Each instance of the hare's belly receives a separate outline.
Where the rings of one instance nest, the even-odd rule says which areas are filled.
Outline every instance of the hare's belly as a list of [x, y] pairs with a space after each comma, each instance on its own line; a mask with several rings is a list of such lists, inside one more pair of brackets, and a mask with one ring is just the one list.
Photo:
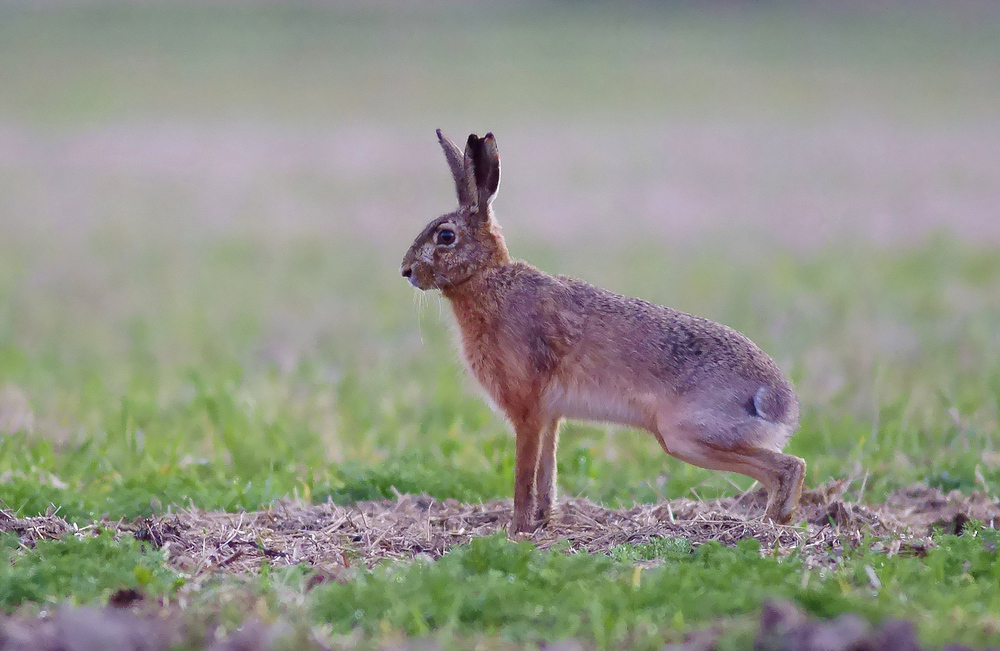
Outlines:
[[596, 384], [581, 384], [567, 385], [559, 383], [549, 387], [543, 394], [543, 405], [551, 415], [574, 419], [615, 423], [633, 427], [649, 429], [655, 427], [655, 415], [657, 411], [657, 399], [653, 394], [638, 392], [633, 389]]

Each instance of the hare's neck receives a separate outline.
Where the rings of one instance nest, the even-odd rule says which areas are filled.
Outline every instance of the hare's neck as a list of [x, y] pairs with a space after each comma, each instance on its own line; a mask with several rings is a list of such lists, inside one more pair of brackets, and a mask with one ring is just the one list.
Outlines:
[[493, 217], [491, 208], [490, 207], [487, 227], [494, 244], [489, 267], [501, 267], [506, 265], [510, 265], [513, 261], [510, 255], [505, 242], [500, 225]]
[[442, 293], [449, 300], [459, 326], [465, 336], [488, 326], [498, 316], [498, 290], [503, 284], [501, 277], [512, 263], [508, 263], [489, 268], [473, 275], [462, 284], [445, 288]]

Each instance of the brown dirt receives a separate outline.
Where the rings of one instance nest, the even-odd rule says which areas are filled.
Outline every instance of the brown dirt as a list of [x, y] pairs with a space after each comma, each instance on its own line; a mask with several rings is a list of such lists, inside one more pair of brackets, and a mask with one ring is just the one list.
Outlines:
[[[509, 499], [473, 505], [422, 496], [400, 495], [398, 499], [345, 506], [330, 504], [309, 505], [283, 500], [262, 511], [233, 513], [203, 511], [193, 508], [133, 522], [105, 522], [79, 527], [54, 516], [16, 518], [8, 512], [0, 512], [0, 531], [16, 531], [24, 545], [65, 535], [88, 536], [104, 529], [131, 534], [160, 546], [179, 570], [193, 576], [218, 572], [255, 572], [265, 560], [277, 566], [303, 563], [334, 573], [357, 564], [371, 566], [381, 561], [440, 557], [452, 547], [506, 529], [512, 508]], [[862, 505], [843, 501], [843, 482], [833, 482], [804, 494], [798, 522], [793, 526], [778, 526], [762, 520], [764, 494], [758, 491], [731, 498], [702, 502], [680, 499], [625, 509], [609, 509], [583, 499], [564, 500], [550, 525], [526, 537], [543, 549], [565, 543], [569, 552], [607, 553], [617, 545], [641, 543], [663, 536], [690, 540], [696, 546], [714, 540], [730, 546], [750, 537], [759, 540], [765, 553], [787, 554], [796, 551], [814, 565], [833, 563], [845, 548], [862, 544], [866, 536], [887, 553], [920, 553], [933, 543], [928, 535], [935, 526], [959, 533], [970, 519], [994, 528], [1000, 523], [1000, 501], [978, 494], [947, 493], [918, 484], [895, 492], [881, 505]]]
[[[301, 634], [297, 636], [281, 623], [268, 625], [256, 620], [249, 620], [239, 630], [228, 632], [213, 621], [211, 616], [198, 618], [187, 616], [174, 607], [159, 610], [134, 611], [112, 607], [99, 609], [88, 607], [61, 607], [45, 618], [26, 614], [10, 617], [0, 616], [0, 651], [166, 651], [179, 648], [218, 651], [261, 651], [274, 648], [320, 649], [324, 647]], [[294, 639], [295, 645], [287, 644]]]
[[[765, 605], [761, 616], [760, 631], [754, 643], [754, 651], [920, 651], [913, 625], [909, 622], [896, 620], [887, 622], [877, 629], [873, 629], [858, 615], [846, 614], [829, 621], [822, 621], [810, 618], [790, 604], [773, 603]], [[710, 643], [699, 647], [689, 646], [685, 651], [714, 651], [716, 645]], [[949, 645], [942, 651], [962, 651], [968, 648], [963, 645]]]
[[[276, 648], [327, 649], [310, 633], [294, 630], [283, 622], [267, 624], [251, 619], [237, 631], [227, 632], [213, 624], [210, 616], [205, 622], [185, 617], [174, 608], [157, 613], [125, 610], [112, 607], [102, 608], [60, 608], [46, 618], [28, 616], [0, 617], [0, 651], [163, 651], [179, 647], [220, 651], [262, 651]], [[859, 615], [845, 614], [828, 621], [811, 618], [788, 603], [767, 603], [762, 610], [759, 631], [754, 642], [754, 651], [921, 651], [913, 624], [895, 619], [874, 629]], [[710, 629], [691, 634], [685, 642], [665, 645], [664, 651], [717, 651], [717, 633]], [[398, 651], [437, 651], [444, 647], [428, 639], [406, 641], [399, 640], [377, 648]], [[550, 651], [584, 651], [587, 647], [571, 639], [542, 646]], [[949, 645], [942, 651], [968, 651], [964, 645]], [[489, 648], [517, 648], [508, 643]]]

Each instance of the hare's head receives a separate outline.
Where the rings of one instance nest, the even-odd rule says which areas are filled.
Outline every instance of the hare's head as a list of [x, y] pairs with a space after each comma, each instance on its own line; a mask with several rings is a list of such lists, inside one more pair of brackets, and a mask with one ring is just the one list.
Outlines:
[[464, 154], [455, 144], [438, 130], [437, 134], [455, 181], [459, 205], [458, 209], [431, 221], [416, 238], [402, 260], [401, 273], [413, 285], [421, 290], [444, 289], [460, 285], [485, 268], [510, 262], [510, 258], [498, 225], [492, 217], [490, 205], [497, 191], [500, 180], [500, 161], [497, 147], [492, 132], [481, 138], [473, 134], [469, 136]]

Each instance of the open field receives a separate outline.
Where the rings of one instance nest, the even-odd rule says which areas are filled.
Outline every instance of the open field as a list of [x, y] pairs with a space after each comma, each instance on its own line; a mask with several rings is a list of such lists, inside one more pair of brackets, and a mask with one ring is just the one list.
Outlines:
[[[782, 598], [821, 620], [852, 612], [877, 625], [898, 617], [914, 622], [921, 644], [1000, 645], [1000, 581], [995, 518], [1000, 485], [1000, 15], [988, 4], [814, 8], [669, 5], [419, 7], [0, 4], [0, 532], [0, 609], [27, 621], [62, 604], [102, 606], [111, 598], [134, 611], [195, 627], [169, 643], [197, 646], [200, 633], [223, 634], [249, 618], [267, 634], [346, 648], [399, 644], [414, 639], [450, 647], [519, 648], [572, 638], [587, 648], [652, 648], [712, 628], [722, 649], [750, 648], [766, 600]], [[622, 428], [574, 423], [564, 426], [558, 461], [564, 508], [553, 529], [517, 543], [503, 537], [513, 480], [513, 438], [464, 373], [455, 350], [447, 306], [435, 295], [416, 295], [398, 275], [399, 260], [416, 231], [455, 202], [433, 129], [495, 131], [504, 158], [504, 179], [495, 207], [513, 253], [542, 267], [722, 321], [750, 335], [792, 376], [802, 403], [802, 427], [787, 450], [807, 460], [812, 502], [788, 529], [763, 524], [749, 479], [700, 470], [666, 457], [650, 436]]]

